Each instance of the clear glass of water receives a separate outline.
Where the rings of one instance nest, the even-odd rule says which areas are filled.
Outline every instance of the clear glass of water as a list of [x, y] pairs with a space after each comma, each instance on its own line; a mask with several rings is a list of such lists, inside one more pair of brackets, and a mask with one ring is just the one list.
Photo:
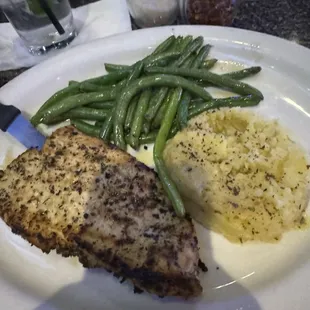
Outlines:
[[68, 0], [0, 0], [0, 7], [23, 41], [30, 53], [37, 55], [44, 54], [50, 50], [62, 48], [68, 45], [75, 37], [77, 35], [74, 24], [70, 5]]

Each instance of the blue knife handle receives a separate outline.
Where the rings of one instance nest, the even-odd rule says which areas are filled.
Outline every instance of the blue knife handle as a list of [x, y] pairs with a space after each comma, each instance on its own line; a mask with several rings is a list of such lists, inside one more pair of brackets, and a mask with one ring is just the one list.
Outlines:
[[5, 132], [13, 121], [14, 121], [17, 116], [21, 113], [20, 110], [15, 107], [11, 105], [10, 106], [1, 104], [0, 102], [0, 129]]

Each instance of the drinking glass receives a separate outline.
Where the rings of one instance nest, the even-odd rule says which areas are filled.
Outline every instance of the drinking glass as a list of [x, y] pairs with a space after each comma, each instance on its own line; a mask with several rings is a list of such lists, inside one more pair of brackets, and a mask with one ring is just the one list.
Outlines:
[[37, 55], [43, 54], [52, 49], [58, 49], [67, 46], [74, 38], [77, 35], [74, 24], [70, 5], [68, 0], [0, 0], [0, 7], [27, 47], [30, 53]]

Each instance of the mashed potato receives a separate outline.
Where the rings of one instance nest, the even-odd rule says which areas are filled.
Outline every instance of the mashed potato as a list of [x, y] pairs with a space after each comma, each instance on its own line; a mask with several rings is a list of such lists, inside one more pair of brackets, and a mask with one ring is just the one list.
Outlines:
[[168, 142], [164, 152], [164, 159], [171, 176], [176, 183], [185, 200], [186, 206], [193, 218], [205, 226], [224, 235], [228, 239], [234, 242], [243, 242], [251, 240], [258, 240], [266, 242], [274, 242], [280, 239], [284, 231], [298, 227], [304, 220], [304, 211], [307, 205], [307, 196], [309, 175], [306, 157], [303, 150], [292, 141], [276, 121], [266, 121], [249, 112], [237, 108], [233, 109], [222, 109], [216, 112], [204, 113], [191, 120], [187, 128], [180, 132]]

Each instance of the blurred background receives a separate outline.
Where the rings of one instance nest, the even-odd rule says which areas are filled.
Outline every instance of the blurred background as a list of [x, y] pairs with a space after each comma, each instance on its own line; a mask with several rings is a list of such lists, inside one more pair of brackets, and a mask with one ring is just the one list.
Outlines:
[[[184, 24], [205, 25], [216, 25], [241, 28], [266, 33], [293, 41], [309, 48], [310, 44], [310, 0], [181, 0], [102, 0], [98, 1], [90, 0], [1, 0], [0, 5], [0, 87], [30, 67], [52, 56], [61, 49], [80, 44], [109, 35], [142, 28]], [[45, 32], [32, 32], [43, 24], [43, 16], [46, 24]]]

